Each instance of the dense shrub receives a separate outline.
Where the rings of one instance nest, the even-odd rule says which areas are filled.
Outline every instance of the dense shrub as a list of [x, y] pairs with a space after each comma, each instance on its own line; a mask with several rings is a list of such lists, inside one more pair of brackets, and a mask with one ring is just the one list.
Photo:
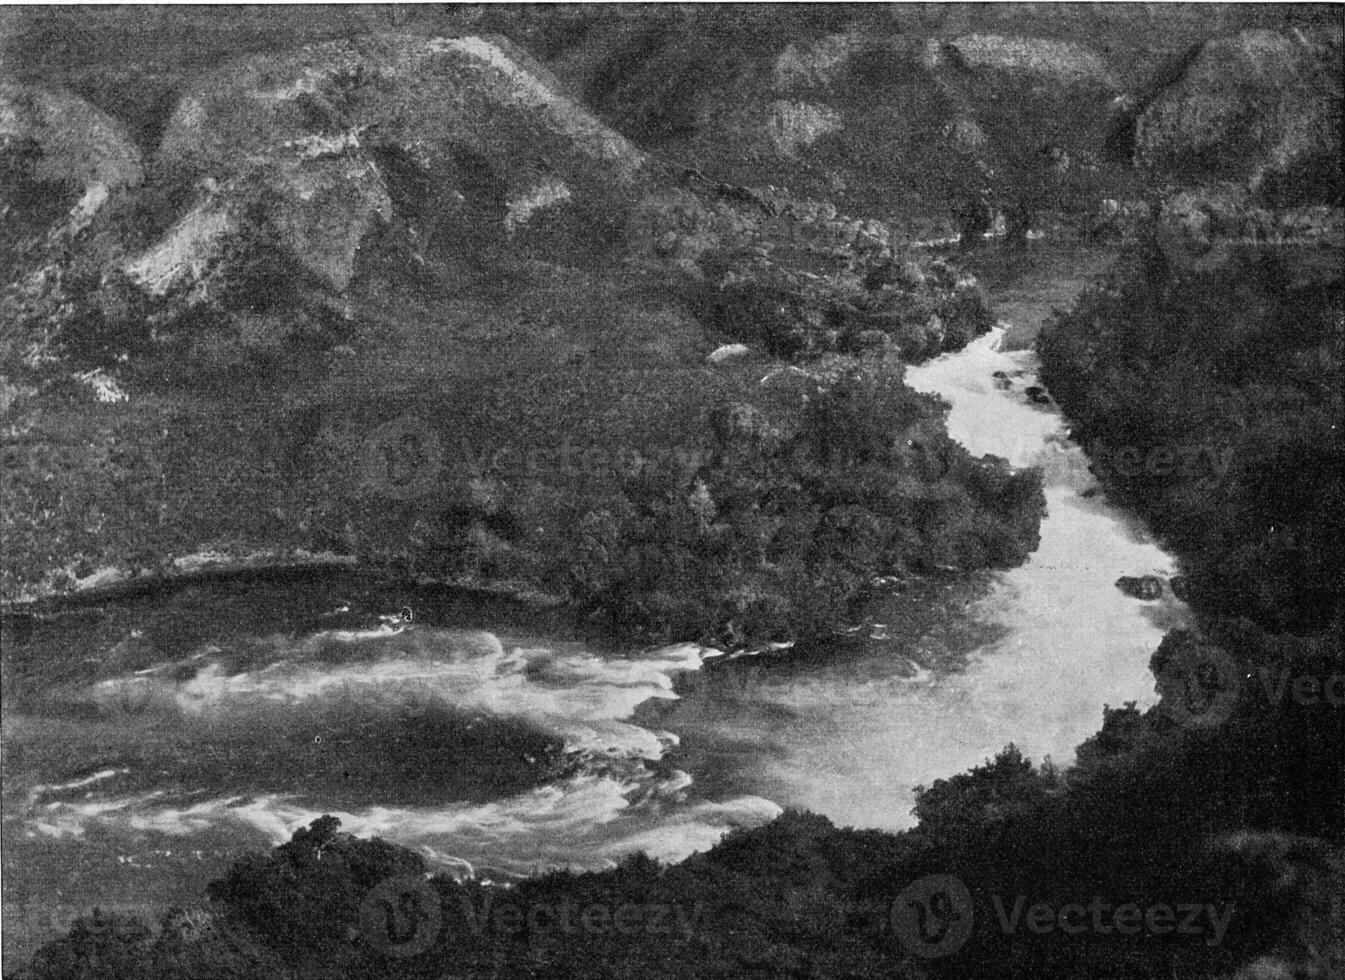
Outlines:
[[[960, 275], [937, 259], [924, 270], [909, 259], [856, 256], [850, 270], [823, 277], [802, 275], [763, 261], [734, 265], [710, 255], [702, 261], [711, 277], [699, 299], [702, 319], [714, 329], [784, 357], [815, 356], [830, 352], [855, 353], [877, 347], [890, 347], [910, 363], [960, 349], [993, 326], [993, 316], [973, 278]], [[901, 266], [914, 281], [888, 282]]]
[[360, 902], [372, 888], [391, 876], [424, 874], [424, 861], [419, 855], [376, 838], [367, 842], [336, 833], [340, 821], [325, 816], [299, 831], [272, 855], [253, 855], [235, 864], [226, 877], [209, 885], [208, 896], [225, 905], [247, 926], [257, 931], [288, 958], [298, 958], [347, 941], [347, 930], [358, 927]]
[[1345, 340], [1345, 303], [1338, 268], [1297, 273], [1288, 259], [1265, 254], [1240, 257], [1221, 270], [1199, 275], [1174, 275], [1164, 284], [1125, 274], [1081, 296], [1075, 307], [1052, 322], [1038, 340], [1044, 379], [1075, 424], [1074, 435], [1088, 447], [1110, 489], [1135, 506], [1178, 553], [1189, 572], [1192, 599], [1209, 610], [1248, 615], [1274, 629], [1321, 630], [1340, 616], [1345, 570], [1338, 558], [1345, 546], [1345, 438], [1340, 429], [1342, 351]]
[[835, 364], [805, 382], [793, 402], [762, 407], [726, 402], [714, 410], [717, 445], [709, 463], [698, 469], [668, 465], [629, 480], [616, 506], [588, 514], [577, 528], [569, 579], [581, 605], [618, 623], [660, 635], [713, 637], [729, 643], [819, 634], [847, 620], [870, 594], [876, 577], [1013, 566], [1035, 548], [1044, 501], [1037, 471], [1011, 473], [1002, 461], [973, 459], [943, 431], [941, 404], [908, 389], [891, 366], [872, 360]]

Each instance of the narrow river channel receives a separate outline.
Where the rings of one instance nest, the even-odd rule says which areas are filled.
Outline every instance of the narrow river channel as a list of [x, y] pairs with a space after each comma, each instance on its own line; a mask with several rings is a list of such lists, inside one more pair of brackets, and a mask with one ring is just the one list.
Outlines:
[[[84, 710], [6, 717], [7, 743], [22, 745], [22, 805], [5, 809], [5, 850], [17, 880], [6, 899], [85, 911], [94, 904], [154, 908], [185, 898], [247, 850], [277, 844], [324, 812], [339, 816], [345, 830], [414, 847], [441, 868], [498, 879], [561, 865], [596, 869], [638, 848], [669, 861], [708, 848], [734, 826], [761, 824], [788, 807], [812, 809], [843, 825], [896, 829], [911, 826], [914, 788], [979, 764], [1013, 741], [1033, 759], [1068, 764], [1076, 745], [1100, 727], [1102, 705], [1155, 699], [1148, 661], [1164, 630], [1185, 620], [1186, 609], [1168, 593], [1152, 603], [1126, 597], [1114, 584], [1119, 575], [1171, 576], [1175, 567], [1135, 520], [1106, 502], [1054, 404], [1033, 402], [1024, 391], [1035, 382], [1032, 352], [1001, 350], [1005, 330], [998, 328], [960, 351], [907, 371], [908, 383], [950, 402], [949, 429], [970, 451], [1044, 469], [1048, 509], [1038, 549], [1023, 566], [996, 576], [988, 592], [963, 612], [991, 640], [972, 649], [963, 670], [940, 669], [907, 653], [941, 642], [939, 637], [890, 637], [878, 623], [856, 653], [801, 665], [782, 652], [706, 665], [712, 652], [687, 644], [634, 655], [468, 622], [454, 628], [420, 625], [263, 634], [243, 630], [145, 668], [109, 674], [59, 696]], [[458, 790], [445, 767], [472, 763], [439, 757], [435, 736], [469, 737], [473, 725], [506, 725], [487, 763], [498, 778]], [[530, 782], [540, 738], [559, 746], [565, 764]], [[35, 940], [63, 922], [24, 923], [20, 931]], [[62, 747], [44, 763], [41, 745]], [[121, 643], [141, 642], [132, 629]]]

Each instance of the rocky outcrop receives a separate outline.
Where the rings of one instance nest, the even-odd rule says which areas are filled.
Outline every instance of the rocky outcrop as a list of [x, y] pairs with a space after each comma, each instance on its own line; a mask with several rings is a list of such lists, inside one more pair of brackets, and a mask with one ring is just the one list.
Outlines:
[[208, 75], [184, 94], [165, 131], [157, 161], [163, 172], [195, 189], [191, 203], [159, 241], [125, 261], [121, 270], [151, 295], [182, 294], [194, 303], [236, 290], [260, 255], [290, 267], [307, 286], [327, 295], [342, 295], [354, 277], [359, 249], [374, 226], [398, 219], [417, 253], [509, 239], [543, 211], [580, 200], [599, 206], [636, 179], [646, 162], [643, 153], [565, 96], [548, 73], [506, 40], [480, 37], [426, 38], [395, 35], [313, 45], [293, 52], [247, 58]]
[[835, 83], [849, 67], [856, 56], [893, 47], [895, 39], [875, 33], [854, 30], [827, 36], [811, 42], [790, 43], [776, 58], [773, 67], [773, 89], [782, 92], [827, 86]]
[[113, 194], [142, 182], [144, 174], [140, 153], [123, 126], [98, 109], [69, 92], [47, 91], [27, 85], [0, 84], [0, 171], [6, 178], [0, 188], [0, 205], [7, 211], [15, 203], [3, 199], [27, 193], [27, 185], [45, 185], [57, 194], [76, 201], [67, 216], [48, 233], [51, 239], [71, 238], [89, 226], [100, 209]]
[[822, 104], [785, 100], [776, 100], [767, 107], [766, 138], [777, 154], [783, 157], [794, 157], [825, 135], [839, 131], [842, 127], [841, 115], [834, 109]]
[[[902, 276], [897, 260], [877, 256], [860, 262], [858, 269], [821, 276], [754, 256], [734, 265], [716, 280], [706, 284], [704, 317], [717, 330], [757, 343], [777, 354], [789, 356], [843, 353], [886, 352], [913, 362], [963, 347], [971, 339], [990, 328], [991, 318], [975, 279], [956, 275], [938, 259], [918, 275], [918, 284]], [[882, 277], [867, 274], [890, 265], [898, 266], [898, 275]]]
[[975, 154], [985, 149], [988, 143], [988, 138], [976, 120], [968, 115], [961, 115], [946, 124], [941, 132], [941, 136], [951, 149], [961, 154]]
[[1148, 202], [1141, 200], [1127, 200], [1104, 198], [1099, 204], [1096, 212], [1085, 219], [1083, 226], [1083, 235], [1090, 240], [1113, 240], [1133, 242], [1138, 240], [1151, 220], [1151, 209]]
[[144, 178], [140, 153], [122, 126], [100, 110], [70, 93], [46, 91], [26, 85], [0, 84], [0, 151], [15, 152], [25, 143], [33, 144], [38, 152], [33, 164], [33, 179], [47, 183], [67, 183], [77, 187], [101, 184], [111, 192], [138, 183]]
[[1013, 73], [1058, 81], [1115, 89], [1118, 85], [1101, 56], [1084, 45], [1035, 37], [1010, 37], [987, 34], [968, 34], [955, 39], [946, 46], [960, 64], [970, 69]]
[[877, 219], [852, 217], [838, 212], [834, 204], [795, 196], [784, 188], [710, 185], [698, 176], [681, 189], [648, 195], [633, 211], [626, 233], [632, 264], [665, 274], [672, 267], [692, 279], [704, 322], [723, 333], [786, 356], [885, 351], [914, 362], [960, 347], [992, 325], [985, 299], [974, 277], [960, 274], [941, 259], [919, 259], [904, 234]]
[[1319, 158], [1329, 159], [1337, 172], [1340, 168], [1341, 54], [1338, 28], [1333, 37], [1312, 38], [1302, 31], [1251, 30], [1206, 42], [1178, 81], [1152, 100], [1139, 116], [1136, 131], [1136, 164], [1178, 171], [1194, 169], [1248, 181], [1254, 190], [1273, 177]]

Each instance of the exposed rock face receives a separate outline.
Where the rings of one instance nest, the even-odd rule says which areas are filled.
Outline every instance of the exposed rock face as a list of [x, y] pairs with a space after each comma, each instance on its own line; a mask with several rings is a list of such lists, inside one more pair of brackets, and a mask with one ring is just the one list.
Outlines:
[[718, 364], [730, 359], [747, 355], [750, 350], [745, 344], [726, 344], [718, 347], [706, 357], [710, 363]]
[[88, 226], [110, 195], [141, 182], [144, 176], [140, 153], [123, 126], [98, 109], [70, 93], [46, 91], [25, 85], [0, 84], [0, 171], [8, 175], [1, 193], [7, 198], [21, 182], [55, 186], [81, 194], [64, 222], [51, 229], [51, 237], [72, 237]]
[[310, 46], [294, 52], [248, 58], [210, 74], [183, 96], [163, 136], [158, 163], [178, 180], [195, 181], [196, 199], [162, 240], [125, 262], [122, 270], [144, 289], [159, 296], [180, 289], [195, 303], [234, 286], [236, 258], [254, 261], [259, 251], [276, 253], [321, 292], [340, 295], [351, 283], [361, 242], [375, 225], [399, 217], [418, 247], [469, 245], [513, 235], [538, 212], [579, 198], [600, 201], [634, 180], [645, 164], [644, 154], [566, 97], [545, 71], [503, 39], [383, 36]]
[[1179, 81], [1148, 106], [1137, 120], [1136, 163], [1178, 169], [1191, 167], [1223, 169], [1226, 176], [1249, 180], [1254, 189], [1274, 173], [1282, 174], [1315, 156], [1326, 156], [1340, 168], [1341, 56], [1337, 30], [1337, 43], [1315, 43], [1301, 31], [1252, 30], [1207, 42]]
[[76, 186], [101, 184], [111, 192], [138, 183], [144, 178], [140, 154], [123, 127], [110, 117], [85, 101], [69, 93], [45, 91], [24, 85], [0, 84], [0, 151], [9, 152], [17, 149], [17, 144], [31, 140], [40, 152], [34, 167], [35, 180], [52, 183], [67, 182]]
[[777, 100], [769, 105], [766, 127], [767, 138], [777, 153], [785, 157], [796, 157], [800, 150], [810, 146], [823, 136], [838, 131], [842, 128], [841, 116], [837, 111], [825, 105], [785, 100]]
[[964, 115], [951, 121], [943, 128], [941, 136], [953, 150], [965, 154], [973, 154], [984, 149], [988, 143], [988, 137], [975, 119]]
[[1097, 53], [1082, 45], [1033, 37], [1009, 37], [986, 34], [969, 34], [955, 39], [949, 46], [961, 63], [968, 68], [1017, 73], [1076, 83], [1084, 83], [1115, 89], [1117, 85], [1106, 64]]
[[859, 32], [848, 32], [828, 36], [810, 43], [790, 43], [774, 62], [773, 87], [782, 92], [829, 85], [843, 73], [854, 56], [883, 46], [884, 38]]
[[1241, 216], [1246, 213], [1246, 194], [1236, 187], [1225, 185], [1194, 191], [1182, 191], [1164, 201], [1154, 228], [1157, 242], [1170, 263], [1185, 271], [1208, 271], [1219, 268], [1231, 258], [1233, 249], [1230, 239], [1238, 236], [1242, 229]]
[[[1201, 45], [1263, 23], [1325, 24], [1330, 16], [1228, 7], [1117, 5], [1040, 8], [1017, 5], [872, 5], [825, 17], [799, 8], [640, 11], [637, 16], [603, 15], [565, 41], [566, 26], [538, 47], [569, 83], [658, 156], [698, 168], [715, 180], [747, 185], [782, 184], [810, 197], [829, 198], [847, 212], [908, 217], [911, 236], [924, 239], [949, 233], [967, 196], [986, 188], [1008, 227], [1047, 230], [1089, 220], [1103, 199], [1134, 198], [1137, 183], [1203, 183], [1211, 168], [1180, 149], [1137, 180], [1132, 164], [1137, 116], [1170, 96], [1164, 93]], [[1333, 50], [1325, 28], [1304, 26], [1306, 45], [1319, 61]], [[1287, 160], [1297, 140], [1314, 139], [1322, 117], [1312, 117], [1278, 144]], [[1275, 208], [1320, 202], [1277, 192], [1262, 195]], [[1315, 171], [1295, 186], [1319, 184]], [[1039, 152], [1048, 145], [1059, 151], [1049, 158]]]

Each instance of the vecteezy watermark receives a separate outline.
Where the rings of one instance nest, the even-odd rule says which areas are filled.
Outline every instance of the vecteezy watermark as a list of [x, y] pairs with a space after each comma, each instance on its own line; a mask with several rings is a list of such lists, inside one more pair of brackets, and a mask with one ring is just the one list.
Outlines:
[[1322, 674], [1296, 673], [1286, 668], [1276, 668], [1262, 667], [1256, 671], [1263, 691], [1272, 704], [1282, 704], [1287, 698], [1301, 706], [1318, 706], [1345, 707], [1345, 674]]
[[1006, 935], [1013, 935], [1022, 927], [1039, 936], [1059, 932], [1066, 935], [1094, 934], [1203, 936], [1206, 946], [1217, 946], [1223, 939], [1235, 910], [1235, 903], [1150, 903], [1142, 905], [1134, 902], [1113, 905], [1101, 896], [1093, 896], [1087, 904], [1073, 902], [1056, 906], [1047, 902], [1038, 902], [1029, 907], [1025, 896], [1017, 896], [1010, 909], [997, 894], [991, 897], [998, 925]]
[[423, 876], [407, 874], [392, 877], [381, 882], [371, 890], [361, 903], [359, 911], [360, 933], [373, 949], [393, 958], [404, 958], [418, 955], [430, 949], [440, 934], [443, 922], [442, 908], [439, 894]]
[[359, 463], [359, 485], [362, 489], [387, 498], [406, 500], [425, 495], [435, 487], [439, 479], [444, 457], [442, 443], [434, 427], [415, 415], [403, 415], [374, 429], [362, 442]]
[[529, 477], [547, 474], [569, 478], [581, 477], [594, 478], [627, 477], [669, 466], [693, 472], [711, 459], [708, 451], [690, 447], [669, 447], [652, 450], [626, 446], [575, 445], [566, 435], [557, 445], [499, 446], [489, 453], [475, 452], [465, 438], [460, 448], [460, 459], [468, 464], [473, 472], [495, 471], [507, 474], [514, 473]]
[[[699, 926], [703, 908], [700, 902], [690, 905], [654, 902], [604, 903], [577, 903], [565, 898], [550, 902], [497, 901], [494, 893], [487, 891], [479, 901], [463, 894], [461, 912], [468, 928], [474, 936], [526, 936], [534, 938], [547, 934], [584, 935], [680, 935], [689, 939]], [[407, 874], [384, 879], [365, 896], [359, 908], [360, 935], [371, 948], [392, 958], [411, 958], [432, 949], [445, 927], [445, 910], [438, 892], [423, 876]]]
[[[1228, 720], [1244, 690], [1252, 697], [1262, 695], [1273, 707], [1289, 701], [1301, 707], [1345, 708], [1345, 674], [1295, 671], [1285, 666], [1262, 666], [1253, 672], [1240, 666], [1237, 660], [1221, 648], [1201, 641], [1194, 641], [1175, 652], [1159, 670], [1156, 687], [1161, 698], [1160, 709], [1179, 724], [1191, 728], [1213, 728]], [[1254, 678], [1258, 684], [1244, 684]]]
[[1091, 447], [1089, 455], [1094, 471], [1100, 475], [1112, 474], [1122, 478], [1133, 478], [1147, 475], [1156, 478], [1175, 476], [1209, 482], [1216, 482], [1226, 476], [1231, 465], [1234, 452], [1233, 448], [1206, 443], [1179, 446], [1159, 445], [1142, 448], [1134, 446], [1111, 447], [1100, 443]]
[[522, 903], [511, 901], [496, 902], [488, 892], [481, 903], [475, 904], [464, 897], [463, 912], [469, 927], [475, 935], [536, 935], [548, 933], [603, 935], [608, 934], [657, 936], [678, 933], [689, 939], [699, 925], [703, 909], [700, 901], [689, 907], [683, 904], [654, 902], [640, 903], [593, 903], [579, 904], [563, 898], [553, 902]]
[[643, 448], [627, 445], [584, 445], [574, 443], [568, 435], [555, 444], [501, 444], [488, 447], [475, 445], [467, 434], [461, 436], [456, 446], [446, 445], [435, 426], [419, 416], [407, 414], [375, 427], [361, 442], [357, 484], [361, 491], [392, 499], [409, 500], [424, 496], [436, 488], [448, 463], [477, 476], [493, 473], [534, 478], [544, 475], [566, 478], [619, 479], [669, 467], [681, 472], [693, 472], [711, 460], [710, 450], [689, 446]]
[[1202, 272], [1216, 270], [1226, 264], [1235, 251], [1235, 242], [1206, 232], [1199, 222], [1193, 223], [1176, 215], [1163, 214], [1155, 227], [1155, 237], [1160, 248], [1172, 267], [1185, 272]]
[[149, 924], [158, 923], [166, 909], [162, 906], [141, 900], [101, 900], [82, 905], [63, 902], [53, 903], [35, 899], [19, 902], [5, 901], [0, 909], [4, 928], [57, 932], [67, 932], [79, 920], [91, 917], [97, 912], [100, 916], [135, 917]]
[[[1113, 903], [1102, 896], [1092, 896], [1089, 901], [1057, 904], [1040, 900], [1029, 905], [1029, 897], [1020, 894], [1009, 901], [997, 893], [989, 898], [996, 924], [1005, 935], [1014, 935], [1024, 930], [1037, 935], [1059, 934], [1070, 936], [1085, 934], [1204, 937], [1206, 945], [1215, 946], [1222, 942], [1235, 911], [1234, 903]], [[903, 888], [891, 905], [890, 918], [895, 936], [907, 951], [926, 960], [954, 955], [971, 938], [976, 920], [976, 905], [965, 883], [953, 875], [935, 874], [919, 879]]]
[[1161, 709], [1182, 726], [1190, 728], [1212, 728], [1223, 724], [1231, 716], [1241, 691], [1243, 675], [1236, 661], [1218, 646], [1198, 642], [1180, 648], [1159, 671], [1156, 688], [1161, 698]]
[[971, 936], [975, 919], [975, 910], [970, 893], [962, 881], [951, 875], [936, 874], [926, 876], [911, 883], [898, 894], [891, 907], [890, 918], [894, 933], [904, 948], [918, 957], [929, 959], [944, 957], [957, 952]]

